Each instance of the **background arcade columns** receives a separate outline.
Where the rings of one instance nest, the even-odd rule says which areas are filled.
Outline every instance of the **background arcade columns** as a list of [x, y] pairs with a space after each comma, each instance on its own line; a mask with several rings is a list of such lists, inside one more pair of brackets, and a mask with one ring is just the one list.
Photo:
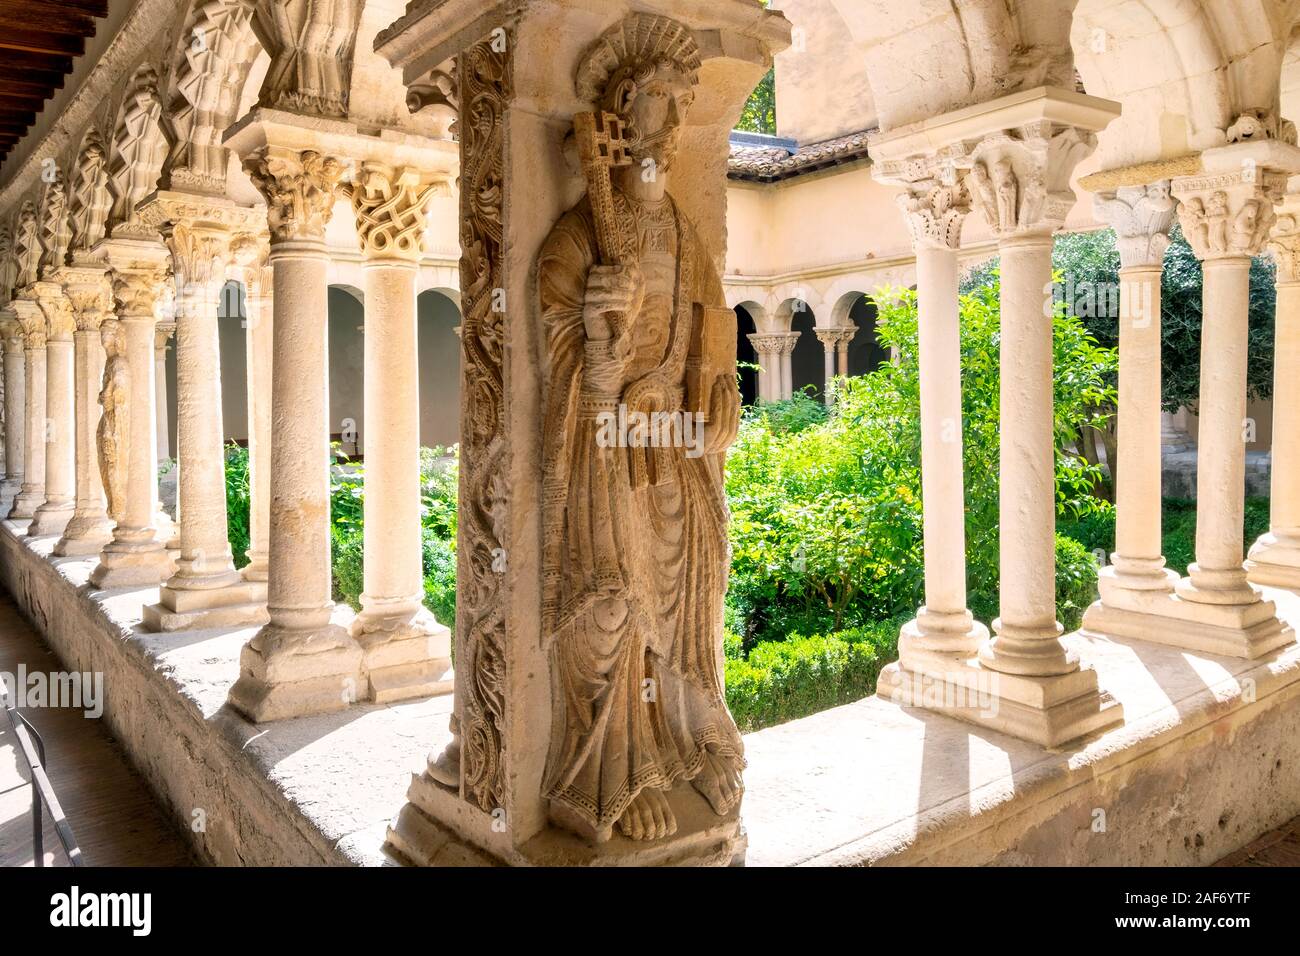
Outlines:
[[769, 402], [787, 400], [792, 397], [791, 356], [801, 333], [796, 331], [753, 333], [747, 336], [754, 348], [760, 369], [759, 382], [759, 399]]
[[830, 403], [832, 381], [837, 375], [841, 377], [847, 376], [847, 347], [858, 331], [854, 325], [849, 327], [821, 328], [815, 330], [816, 336], [824, 347], [824, 379], [823, 396], [826, 403]]
[[45, 500], [37, 509], [28, 530], [30, 536], [61, 535], [72, 516], [75, 505], [74, 335], [76, 326], [70, 305], [60, 285], [52, 281], [40, 281], [34, 286], [38, 303], [46, 321], [45, 476]]
[[1292, 193], [1286, 196], [1270, 236], [1269, 246], [1277, 266], [1276, 293], [1276, 325], [1274, 351], [1273, 433], [1271, 470], [1270, 529], [1251, 547], [1246, 565], [1249, 579], [1252, 583], [1300, 590], [1300, 195]]
[[25, 351], [22, 327], [13, 313], [8, 310], [0, 314], [0, 336], [3, 342], [5, 425], [4, 439], [6, 471], [0, 487], [0, 518], [7, 517], [14, 498], [20, 491], [24, 476], [25, 454]]
[[10, 308], [16, 314], [22, 329], [24, 346], [23, 481], [8, 516], [11, 520], [32, 518], [44, 499], [46, 410], [47, 391], [46, 376], [46, 343], [45, 320], [35, 299], [27, 288], [11, 301]]

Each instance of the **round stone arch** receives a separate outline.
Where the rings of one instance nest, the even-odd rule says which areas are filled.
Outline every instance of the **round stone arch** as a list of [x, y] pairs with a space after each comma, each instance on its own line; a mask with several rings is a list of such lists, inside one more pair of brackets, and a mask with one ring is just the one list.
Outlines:
[[812, 306], [804, 299], [792, 297], [784, 300], [777, 309], [776, 324], [779, 329], [800, 333], [790, 357], [790, 382], [793, 392], [805, 391], [805, 393], [820, 397], [825, 388], [824, 348], [816, 336], [817, 318]]
[[743, 404], [751, 405], [759, 398], [758, 355], [749, 336], [758, 333], [764, 329], [766, 324], [763, 320], [765, 313], [764, 307], [751, 299], [733, 305], [733, 309], [737, 317], [737, 348], [738, 380]]
[[431, 448], [439, 446], [447, 447], [460, 442], [460, 401], [461, 361], [460, 324], [463, 318], [458, 290], [442, 287], [424, 289], [417, 296], [417, 331], [419, 374], [419, 430], [421, 446]]
[[357, 458], [364, 457], [364, 295], [361, 289], [351, 285], [331, 283], [328, 288], [329, 421], [331, 441], [340, 443], [342, 453]]
[[135, 208], [143, 198], [155, 189], [169, 148], [162, 124], [162, 104], [158, 89], [158, 75], [154, 66], [147, 62], [137, 67], [117, 112], [108, 167], [112, 203], [108, 218], [108, 235], [113, 236], [158, 239], [157, 229], [138, 221]]
[[879, 344], [876, 329], [878, 308], [874, 299], [867, 293], [859, 291], [847, 291], [838, 296], [831, 311], [832, 327], [839, 328], [853, 327], [857, 330], [848, 344], [847, 365], [847, 374], [851, 377], [870, 373], [889, 360], [889, 351]]

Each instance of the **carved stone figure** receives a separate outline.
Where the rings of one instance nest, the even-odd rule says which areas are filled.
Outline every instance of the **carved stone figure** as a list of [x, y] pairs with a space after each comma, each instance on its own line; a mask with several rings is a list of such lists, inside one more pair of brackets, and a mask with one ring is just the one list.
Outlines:
[[99, 402], [103, 410], [97, 429], [97, 447], [109, 518], [116, 522], [121, 520], [126, 498], [126, 479], [127, 451], [129, 440], [129, 418], [130, 374], [121, 324], [117, 319], [109, 317], [101, 324], [101, 336], [106, 356]]
[[[668, 18], [636, 15], [606, 34], [580, 64], [578, 91], [598, 112], [575, 120], [589, 186], [588, 196], [560, 220], [540, 253], [539, 283], [548, 357], [543, 464], [543, 630], [550, 643], [555, 698], [545, 789], [554, 821], [598, 841], [610, 838], [614, 826], [631, 839], [652, 840], [673, 834], [677, 826], [670, 794], [688, 780], [720, 816], [732, 810], [741, 798], [742, 741], [724, 703], [720, 668], [721, 615], [728, 560], [722, 457], [736, 434], [740, 398], [735, 382], [735, 331], [709, 251], [667, 189], [700, 63], [690, 31]], [[610, 420], [625, 413], [666, 422], [704, 422], [698, 443], [610, 440]]]

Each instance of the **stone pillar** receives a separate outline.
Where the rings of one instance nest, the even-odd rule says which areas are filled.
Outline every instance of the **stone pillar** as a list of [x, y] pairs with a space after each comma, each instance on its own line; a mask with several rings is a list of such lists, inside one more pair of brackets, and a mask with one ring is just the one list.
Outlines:
[[[904, 180], [906, 190], [898, 198], [917, 259], [918, 344], [921, 402], [923, 523], [925, 572], [925, 602], [914, 620], [904, 626], [899, 639], [900, 662], [882, 678], [886, 690], [929, 674], [939, 677], [964, 667], [988, 637], [987, 627], [975, 621], [967, 606], [962, 394], [958, 276], [958, 256], [962, 226], [970, 210], [969, 200], [950, 166], [924, 169], [920, 179]], [[845, 347], [857, 330], [851, 327], [843, 337]], [[881, 177], [886, 183], [895, 182], [882, 167]]]
[[0, 334], [3, 338], [4, 359], [3, 357], [5, 417], [5, 450], [6, 472], [0, 487], [0, 516], [7, 516], [24, 481], [25, 417], [25, 375], [24, 342], [22, 327], [12, 311], [0, 315]]
[[793, 397], [792, 355], [801, 333], [797, 331], [786, 332], [781, 343], [780, 364], [781, 371], [779, 400], [789, 400]]
[[47, 398], [46, 367], [47, 358], [45, 320], [36, 300], [27, 289], [9, 304], [22, 327], [24, 339], [24, 368], [23, 481], [8, 516], [12, 520], [31, 519], [45, 499], [46, 403]]
[[789, 383], [789, 356], [800, 333], [794, 332], [779, 332], [775, 333], [754, 333], [747, 336], [755, 349], [760, 367], [759, 396], [762, 401], [773, 402], [789, 398], [791, 394]]
[[1250, 259], [1262, 251], [1276, 217], [1274, 203], [1281, 200], [1287, 175], [1300, 171], [1300, 149], [1261, 139], [1204, 151], [1201, 175], [1175, 178], [1173, 188], [1182, 229], [1203, 267], [1203, 324], [1198, 436], [1196, 560], [1176, 587], [1177, 599], [1167, 610], [1176, 620], [1148, 638], [1211, 653], [1250, 658], [1261, 656], [1294, 639], [1294, 632], [1276, 617], [1276, 607], [1249, 584], [1244, 564], [1245, 428], [1247, 385], [1249, 278]]
[[450, 691], [450, 631], [423, 606], [422, 538], [420, 516], [418, 359], [416, 301], [416, 281], [430, 201], [438, 190], [447, 191], [447, 180], [425, 176], [417, 168], [365, 162], [347, 191], [354, 207], [364, 263], [366, 316], [364, 396], [367, 435], [364, 476], [364, 586], [361, 611], [351, 628], [364, 653], [362, 668], [368, 699], [386, 701]]
[[125, 467], [123, 496], [112, 540], [104, 546], [99, 564], [89, 579], [94, 588], [155, 587], [173, 572], [173, 564], [153, 524], [157, 508], [157, 470], [155, 422], [156, 394], [154, 381], [156, 305], [166, 278], [167, 250], [161, 243], [139, 239], [111, 239], [104, 242], [112, 274], [117, 319], [121, 327], [122, 349], [129, 369], [124, 413], [126, 441], [116, 443], [112, 454], [121, 458], [115, 467]]
[[46, 319], [46, 396], [45, 451], [46, 469], [45, 500], [37, 509], [28, 530], [29, 537], [61, 535], [72, 516], [75, 506], [74, 334], [76, 326], [70, 304], [58, 282], [42, 281], [36, 284], [39, 305]]
[[849, 377], [849, 348], [851, 343], [856, 336], [857, 332], [856, 326], [846, 326], [838, 344], [838, 373], [840, 377]]
[[170, 407], [167, 383], [167, 351], [169, 343], [176, 331], [175, 323], [160, 323], [156, 326], [155, 343], [155, 369], [154, 376], [156, 395], [156, 440], [158, 461], [160, 465], [171, 459], [170, 436]]
[[231, 203], [162, 191], [147, 198], [138, 210], [145, 221], [156, 223], [170, 252], [176, 291], [177, 384], [179, 485], [178, 490], [180, 544], [176, 572], [161, 588], [159, 603], [144, 608], [143, 625], [154, 632], [265, 624], [265, 588], [244, 580], [234, 567], [228, 536], [225, 484], [218, 318], [232, 225], [249, 223], [254, 211]]
[[[411, 784], [407, 804], [389, 832], [388, 848], [402, 859], [427, 865], [467, 851], [511, 862], [729, 863], [738, 849], [741, 782], [730, 724], [710, 670], [720, 658], [725, 532], [698, 505], [721, 501], [720, 486], [702, 478], [694, 501], [679, 496], [663, 531], [692, 547], [689, 571], [665, 557], [664, 574], [681, 574], [691, 623], [643, 622], [660, 646], [640, 648], [628, 641], [621, 595], [642, 584], [620, 579], [619, 567], [646, 560], [659, 544], [626, 538], [619, 558], [605, 536], [626, 534], [622, 510], [586, 538], [559, 526], [603, 507], [597, 491], [566, 512], [562, 502], [586, 489], [596, 472], [578, 461], [610, 461], [630, 449], [602, 446], [587, 429], [601, 410], [615, 414], [624, 395], [612, 318], [636, 310], [638, 275], [616, 263], [641, 255], [625, 199], [654, 212], [662, 251], [698, 249], [693, 276], [684, 277], [681, 324], [701, 333], [685, 406], [707, 415], [708, 467], [719, 467], [739, 398], [734, 389], [734, 318], [712, 277], [723, 254], [723, 174], [729, 130], [776, 49], [788, 43], [789, 24], [749, 0], [686, 4], [671, 0], [608, 0], [595, 18], [586, 0], [550, 0], [495, 6], [452, 0], [408, 17], [383, 35], [378, 51], [412, 80], [455, 56], [460, 125], [463, 355], [454, 739]], [[719, 752], [692, 762], [671, 784], [660, 775], [625, 780], [621, 744], [647, 713], [617, 690], [586, 745], [579, 744], [584, 724], [570, 709], [589, 705], [566, 691], [582, 678], [568, 663], [596, 648], [570, 636], [598, 618], [623, 658], [605, 672], [648, 679], [665, 739], [680, 732], [686, 710], [713, 713]], [[620, 103], [615, 80], [647, 66], [663, 76], [659, 107], [634, 90]], [[679, 449], [664, 449], [651, 461], [631, 455], [631, 468], [601, 470], [623, 489], [651, 468], [677, 468]], [[601, 122], [609, 108], [645, 116], [641, 144], [600, 143], [619, 126]], [[666, 648], [685, 648], [700, 667], [688, 699], [679, 697]], [[573, 791], [587, 788], [564, 768], [574, 760], [609, 769], [586, 803]], [[594, 561], [592, 583], [605, 591], [569, 603], [562, 593]], [[596, 242], [591, 219], [569, 212], [587, 191], [604, 225]], [[581, 174], [566, 159], [562, 145], [572, 132], [586, 161]], [[681, 232], [661, 192], [666, 189], [697, 228]], [[658, 177], [641, 180], [641, 149], [659, 152]], [[638, 760], [659, 761], [659, 744], [646, 736]], [[588, 296], [598, 299], [628, 297], [623, 307], [602, 311]], [[677, 122], [690, 129], [690, 148], [675, 149]], [[658, 297], [666, 273], [640, 270]], [[601, 156], [621, 161], [625, 147], [631, 164], [608, 171]], [[591, 687], [605, 700], [599, 664]]]
[[1141, 636], [1150, 625], [1142, 616], [1154, 612], [1171, 597], [1178, 575], [1166, 568], [1162, 550], [1161, 280], [1164, 254], [1175, 210], [1168, 179], [1149, 185], [1126, 185], [1097, 194], [1093, 214], [1116, 230], [1121, 261], [1120, 279], [1118, 445], [1114, 467], [1116, 490], [1116, 548], [1111, 565], [1102, 569], [1099, 578], [1100, 599], [1085, 612], [1084, 629], [1117, 636]]
[[101, 340], [101, 325], [111, 305], [111, 288], [104, 268], [67, 268], [66, 292], [76, 320], [74, 394], [75, 413], [76, 483], [75, 510], [54, 550], [55, 555], [73, 556], [97, 555], [112, 538], [112, 524], [107, 515], [105, 493], [100, 469], [97, 433], [102, 413], [99, 398], [106, 356]]
[[[918, 678], [904, 672], [883, 681], [882, 692], [901, 702], [920, 704], [1049, 747], [1056, 747], [1122, 721], [1121, 707], [1099, 688], [1096, 675], [1063, 640], [1055, 602], [1055, 515], [1052, 321], [1044, 297], [1051, 292], [1053, 236], [1076, 199], [1069, 181], [1075, 166], [1095, 148], [1095, 134], [1118, 114], [1117, 104], [1048, 87], [1029, 100], [1022, 94], [985, 104], [974, 121], [967, 110], [929, 121], [922, 132], [905, 131], [881, 137], [873, 145], [880, 178], [914, 182], [928, 171], [937, 204], [927, 211], [917, 195], [903, 201], [920, 215], [916, 223], [938, 231], [956, 207], [956, 169], [967, 170], [963, 188], [998, 240], [1001, 264], [1000, 616], [993, 622], [994, 638], [983, 642], [971, 663], [925, 662]], [[946, 335], [927, 336], [923, 311], [921, 349], [924, 384], [928, 352], [946, 362], [950, 382], [957, 339], [950, 315]], [[951, 266], [924, 259], [918, 252], [918, 293], [942, 286], [947, 303], [953, 300]], [[923, 396], [923, 457], [943, 447], [933, 434], [926, 444], [924, 424], [951, 415], [960, 405], [950, 393], [944, 400], [948, 412], [928, 410]], [[927, 597], [929, 601], [931, 491], [926, 485]], [[951, 584], [948, 591], [954, 633], [963, 625]], [[971, 634], [951, 638], [960, 649], [948, 661], [960, 660]], [[955, 516], [948, 512], [949, 536], [956, 533]], [[952, 561], [955, 545], [945, 548]], [[950, 449], [939, 458], [952, 461]], [[950, 570], [942, 580], [956, 581]]]
[[232, 272], [244, 285], [247, 370], [247, 405], [250, 502], [250, 545], [247, 555], [249, 562], [241, 571], [245, 580], [265, 583], [269, 577], [270, 476], [272, 369], [273, 344], [272, 275], [267, 263], [269, 248], [265, 235], [244, 233], [232, 239]]
[[824, 347], [824, 399], [829, 405], [832, 381], [837, 374], [842, 377], [847, 376], [847, 347], [856, 332], [856, 327], [834, 327], [832, 328], [817, 329], [815, 334]]
[[825, 404], [831, 404], [831, 395], [836, 369], [836, 349], [837, 337], [826, 330], [816, 330], [816, 336], [823, 346], [824, 358], [824, 368], [823, 399]]
[[1250, 550], [1246, 564], [1249, 579], [1252, 583], [1300, 590], [1300, 195], [1288, 194], [1273, 229], [1269, 245], [1277, 265], [1273, 403], [1274, 415], [1271, 472], [1270, 530], [1259, 539]]
[[275, 144], [309, 130], [295, 126], [287, 131], [254, 115], [251, 121], [231, 133], [228, 143], [243, 159], [245, 169], [266, 199], [274, 300], [273, 408], [293, 410], [293, 414], [275, 414], [271, 426], [271, 477], [268, 602], [269, 621], [242, 650], [240, 677], [230, 692], [230, 704], [256, 722], [342, 709], [359, 698], [361, 651], [344, 626], [350, 616], [332, 601], [327, 344], [327, 254], [323, 235], [333, 210], [336, 188], [344, 169], [340, 161], [314, 150]]

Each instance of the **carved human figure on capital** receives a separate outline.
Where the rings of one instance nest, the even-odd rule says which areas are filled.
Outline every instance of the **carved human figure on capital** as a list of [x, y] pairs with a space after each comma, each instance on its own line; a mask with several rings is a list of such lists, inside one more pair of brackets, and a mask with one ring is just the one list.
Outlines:
[[[721, 616], [727, 565], [727, 515], [723, 490], [723, 458], [738, 428], [740, 400], [735, 378], [736, 327], [709, 250], [668, 189], [700, 67], [699, 50], [689, 30], [669, 18], [634, 15], [605, 34], [583, 58], [577, 77], [578, 92], [596, 111], [574, 118], [589, 194], [561, 219], [541, 250], [539, 284], [548, 355], [543, 458], [543, 624], [553, 668], [553, 732], [544, 787], [554, 822], [601, 842], [618, 830], [633, 840], [661, 839], [676, 832], [680, 806], [702, 795], [717, 815], [732, 813], [741, 798], [742, 741], [725, 706], [720, 669]], [[680, 447], [612, 447], [600, 440], [601, 420], [623, 406], [633, 413], [703, 416], [705, 454], [697, 456]]]
[[121, 521], [126, 491], [126, 466], [129, 423], [130, 370], [126, 356], [121, 324], [116, 318], [108, 318], [101, 324], [101, 337], [106, 355], [99, 401], [103, 411], [97, 427], [97, 444], [108, 514], [113, 521]]

